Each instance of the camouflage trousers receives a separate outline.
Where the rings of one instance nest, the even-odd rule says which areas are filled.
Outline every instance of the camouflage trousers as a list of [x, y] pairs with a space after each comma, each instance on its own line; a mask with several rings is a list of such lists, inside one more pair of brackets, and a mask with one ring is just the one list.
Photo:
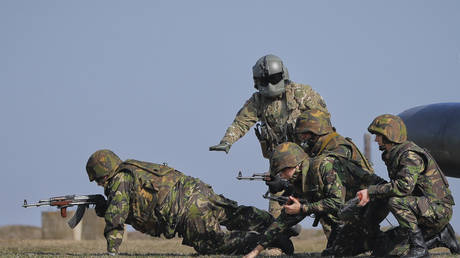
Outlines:
[[408, 237], [409, 232], [414, 230], [420, 228], [426, 242], [428, 240], [441, 231], [449, 222], [452, 216], [452, 208], [450, 204], [430, 202], [428, 198], [424, 197], [408, 196], [406, 197], [393, 197], [388, 200], [388, 206], [390, 210], [399, 223], [399, 227], [386, 231], [381, 240], [381, 250], [379, 250], [380, 255], [385, 256], [385, 255], [400, 256], [408, 252], [409, 248]]
[[357, 213], [346, 221], [342, 221], [339, 225], [333, 224], [326, 248], [323, 252], [324, 255], [345, 256], [355, 256], [365, 252], [374, 250], [378, 248], [380, 244], [380, 237], [382, 233], [380, 230], [380, 223], [385, 219], [389, 212], [385, 200], [378, 199], [370, 202], [364, 207], [356, 207], [355, 212]]
[[269, 246], [274, 242], [275, 242], [280, 234], [284, 233], [292, 227], [302, 221], [307, 215], [302, 214], [298, 214], [290, 215], [284, 212], [284, 208], [281, 213], [265, 231], [262, 237], [259, 242], [265, 248]]
[[[249, 252], [256, 246], [261, 233], [271, 224], [274, 219], [268, 212], [249, 206], [238, 206], [236, 202], [228, 199], [221, 195], [216, 195], [210, 186], [197, 179], [189, 177], [183, 181], [179, 182], [174, 191], [171, 191], [166, 200], [166, 209], [161, 211], [169, 226], [183, 238], [183, 244], [193, 247], [199, 254], [244, 254]], [[226, 226], [226, 231], [221, 227]]]
[[405, 197], [393, 197], [388, 200], [388, 205], [390, 210], [398, 222], [400, 227], [409, 231], [414, 231], [420, 227], [424, 233], [424, 235], [431, 236], [441, 231], [449, 222], [452, 216], [452, 208], [450, 204], [432, 202], [426, 197], [409, 196]]

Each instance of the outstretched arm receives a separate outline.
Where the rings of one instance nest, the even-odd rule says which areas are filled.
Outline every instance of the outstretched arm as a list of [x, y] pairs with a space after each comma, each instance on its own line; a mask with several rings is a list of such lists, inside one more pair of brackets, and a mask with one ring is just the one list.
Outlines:
[[111, 254], [117, 254], [123, 238], [124, 230], [124, 224], [129, 214], [130, 196], [130, 190], [134, 180], [131, 174], [127, 173], [119, 173], [112, 178], [105, 190], [108, 197], [108, 204], [105, 216], [106, 225], [104, 231], [104, 235], [107, 242], [107, 251]]

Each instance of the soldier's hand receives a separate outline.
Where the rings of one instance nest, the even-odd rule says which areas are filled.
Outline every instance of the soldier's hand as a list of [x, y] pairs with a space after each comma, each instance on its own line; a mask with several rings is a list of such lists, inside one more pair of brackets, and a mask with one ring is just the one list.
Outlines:
[[222, 142], [218, 144], [210, 147], [209, 148], [210, 151], [225, 151], [228, 155], [229, 149], [230, 151], [231, 144], [227, 142]]
[[288, 204], [287, 204], [283, 206], [285, 210], [286, 213], [292, 215], [292, 214], [296, 214], [300, 213], [301, 207], [301, 205], [298, 199], [294, 197], [290, 196], [289, 195], [289, 200]]
[[277, 175], [269, 178], [271, 179], [269, 180], [265, 180], [266, 185], [268, 185], [270, 193], [275, 194], [284, 190], [287, 190], [289, 187], [289, 182], [286, 180], [279, 177], [281, 176]]
[[357, 192], [357, 195], [356, 195], [360, 200], [360, 201], [358, 205], [361, 206], [365, 206], [370, 200], [368, 192], [368, 189], [363, 189], [365, 190], [359, 190], [361, 191]]
[[107, 209], [107, 202], [104, 197], [100, 196], [98, 196], [98, 200], [97, 198], [95, 208], [96, 215], [100, 217], [104, 217]]

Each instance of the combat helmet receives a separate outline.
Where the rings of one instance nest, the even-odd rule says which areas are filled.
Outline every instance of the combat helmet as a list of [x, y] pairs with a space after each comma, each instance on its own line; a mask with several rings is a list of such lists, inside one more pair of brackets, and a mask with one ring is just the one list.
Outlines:
[[283, 170], [283, 169], [288, 168], [295, 167], [303, 161], [308, 158], [308, 155], [303, 151], [301, 147], [294, 143], [290, 142], [285, 142], [275, 147], [270, 160], [270, 171], [273, 176], [277, 174]]
[[405, 124], [399, 116], [389, 114], [385, 114], [379, 116], [375, 118], [368, 128], [368, 131], [373, 134], [377, 133], [387, 137], [385, 138], [394, 143], [401, 143], [407, 140], [407, 132]]
[[271, 98], [279, 96], [285, 92], [285, 86], [289, 80], [289, 75], [287, 69], [280, 58], [274, 55], [269, 54], [258, 59], [258, 60], [252, 69], [253, 71], [254, 87], [259, 90], [260, 94], [263, 96]]
[[297, 119], [295, 129], [295, 133], [298, 134], [311, 132], [312, 133], [319, 136], [331, 133], [333, 132], [333, 127], [332, 127], [329, 114], [321, 110], [317, 109], [311, 109], [313, 110], [308, 110], [302, 113]]
[[86, 167], [86, 170], [90, 181], [93, 181], [104, 176], [108, 175], [109, 177], [114, 174], [115, 170], [118, 166], [118, 165], [122, 163], [121, 159], [114, 153], [111, 150], [105, 149], [99, 150], [92, 154], [88, 160]]

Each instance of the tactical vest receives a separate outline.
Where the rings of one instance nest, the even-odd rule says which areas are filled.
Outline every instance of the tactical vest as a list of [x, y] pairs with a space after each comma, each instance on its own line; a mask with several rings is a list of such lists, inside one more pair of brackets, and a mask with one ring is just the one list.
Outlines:
[[[315, 108], [328, 112], [325, 104], [320, 95], [313, 90], [310, 85], [304, 85], [291, 82], [286, 87], [285, 93], [279, 98], [274, 100], [265, 98], [259, 92], [254, 95], [257, 108], [257, 117], [261, 123], [260, 128], [260, 132], [256, 134], [262, 146], [262, 154], [268, 159], [272, 151], [275, 146], [281, 143], [289, 141], [294, 142], [295, 140], [295, 135], [294, 130], [296, 121], [301, 112]], [[312, 100], [311, 106], [307, 106], [304, 100], [305, 98]], [[321, 100], [319, 104], [314, 102], [320, 98]], [[257, 126], [256, 130], [259, 130]]]
[[393, 147], [384, 159], [391, 179], [395, 179], [399, 169], [401, 157], [405, 152], [411, 151], [417, 153], [423, 160], [425, 167], [424, 171], [419, 174], [416, 185], [413, 191], [413, 196], [425, 196], [432, 202], [442, 202], [447, 204], [454, 205], [454, 201], [450, 191], [448, 182], [443, 173], [434, 159], [429, 152], [423, 149], [412, 142], [407, 141]]
[[158, 236], [166, 231], [162, 222], [164, 221], [157, 209], [158, 206], [162, 204], [164, 200], [170, 191], [181, 178], [186, 177], [181, 172], [177, 171], [170, 167], [163, 165], [129, 159], [120, 164], [115, 173], [126, 172], [130, 173], [134, 179], [134, 183], [130, 198], [131, 200], [129, 222], [135, 229], [153, 236]]
[[[320, 201], [327, 197], [323, 191], [324, 187], [323, 176], [321, 173], [320, 167], [327, 155], [321, 155], [321, 156], [310, 159], [310, 163], [308, 167], [305, 162], [302, 163], [301, 180], [296, 180], [294, 187], [295, 191], [297, 195], [296, 197], [305, 198], [311, 203]], [[336, 225], [340, 220], [335, 212], [331, 213], [315, 214], [316, 218], [322, 218], [322, 224]], [[343, 200], [346, 196], [342, 196]]]
[[[324, 153], [332, 153], [335, 155], [352, 162], [363, 169], [368, 171], [374, 174], [374, 171], [371, 165], [357, 147], [351, 140], [350, 138], [346, 138], [335, 132], [322, 136], [320, 139], [315, 145], [312, 150], [313, 154], [320, 155]], [[345, 148], [351, 151], [351, 155], [349, 157], [341, 148]]]
[[320, 167], [325, 158], [330, 157], [334, 158], [333, 164], [333, 168], [338, 175], [346, 191], [345, 194], [345, 201], [354, 198], [359, 190], [365, 189], [371, 185], [385, 183], [385, 180], [381, 178], [372, 172], [362, 168], [355, 163], [335, 153], [326, 152], [326, 153], [312, 159], [312, 163], [310, 165], [310, 173], [316, 174], [313, 176], [303, 177], [303, 184], [307, 183], [309, 184], [313, 183], [316, 187], [313, 189], [321, 189], [324, 185], [321, 178]]
[[324, 198], [322, 191], [324, 187], [324, 182], [323, 182], [321, 173], [319, 168], [323, 160], [327, 156], [321, 156], [309, 160], [311, 162], [308, 167], [302, 162], [301, 181], [301, 187], [296, 189], [301, 192], [304, 197], [311, 202], [319, 201]]

